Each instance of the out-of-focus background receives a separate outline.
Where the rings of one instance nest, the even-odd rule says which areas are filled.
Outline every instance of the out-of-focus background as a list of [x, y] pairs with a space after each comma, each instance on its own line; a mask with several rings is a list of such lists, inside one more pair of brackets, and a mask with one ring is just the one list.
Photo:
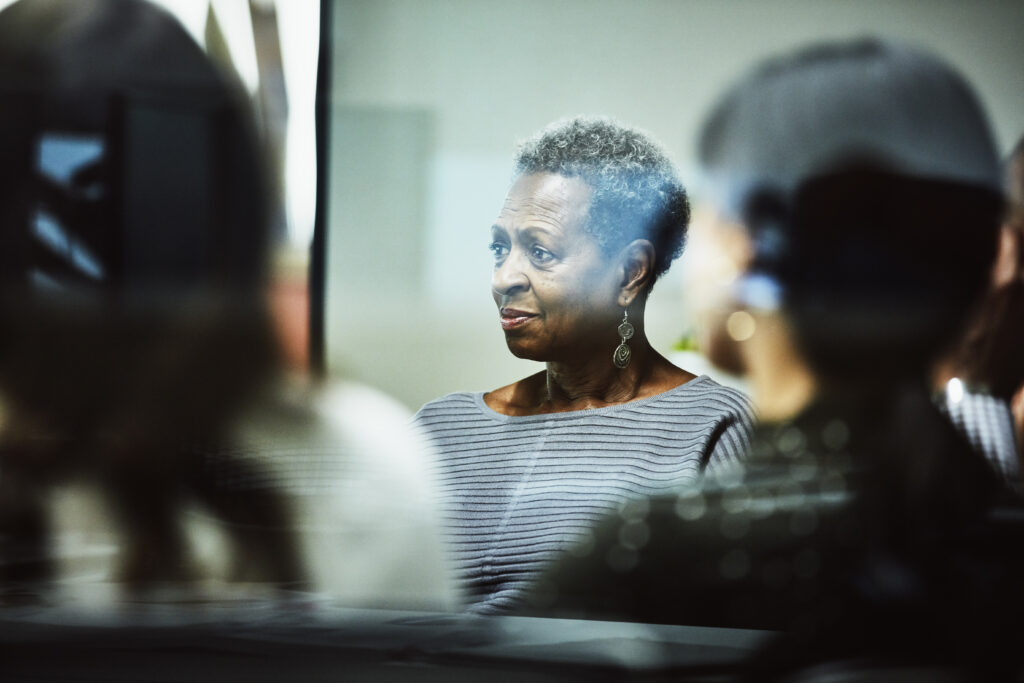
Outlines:
[[[908, 40], [950, 59], [973, 82], [993, 119], [1000, 149], [1005, 152], [1024, 129], [1024, 3], [998, 0], [557, 0], [159, 0], [249, 90], [269, 144], [280, 196], [276, 222], [279, 245], [272, 296], [293, 366], [309, 364], [310, 293], [307, 282], [315, 218], [317, 173], [314, 117], [321, 18], [328, 38], [326, 203], [322, 226], [325, 252], [323, 363], [329, 375], [359, 379], [394, 396], [412, 410], [431, 398], [456, 390], [489, 390], [536, 371], [540, 365], [512, 357], [506, 349], [490, 293], [489, 228], [508, 188], [515, 143], [556, 118], [582, 113], [605, 114], [645, 129], [664, 143], [689, 185], [694, 188], [693, 143], [696, 127], [722, 87], [764, 55], [819, 39], [872, 34]], [[648, 331], [655, 346], [692, 371], [708, 371], [699, 355], [676, 350], [689, 331], [677, 265], [657, 287], [648, 308]]]

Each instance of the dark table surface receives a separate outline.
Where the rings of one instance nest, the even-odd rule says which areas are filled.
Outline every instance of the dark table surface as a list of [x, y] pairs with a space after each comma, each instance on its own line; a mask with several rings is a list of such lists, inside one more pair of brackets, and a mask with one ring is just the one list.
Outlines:
[[469, 617], [438, 613], [350, 609], [299, 600], [287, 603], [168, 605], [143, 604], [102, 611], [63, 607], [21, 607], [0, 609], [0, 681], [472, 681], [677, 680], [692, 681], [730, 680], [744, 659], [767, 637], [768, 633], [727, 629], [528, 617]]

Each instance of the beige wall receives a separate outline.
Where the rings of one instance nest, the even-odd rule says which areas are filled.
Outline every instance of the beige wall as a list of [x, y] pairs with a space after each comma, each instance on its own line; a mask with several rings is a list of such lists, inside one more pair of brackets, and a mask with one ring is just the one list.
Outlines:
[[[973, 0], [717, 0], [339, 0], [335, 12], [334, 94], [335, 120], [329, 240], [327, 318], [328, 363], [331, 371], [357, 377], [388, 391], [411, 407], [447, 391], [490, 389], [539, 369], [538, 365], [512, 358], [506, 350], [489, 295], [488, 229], [507, 188], [514, 143], [554, 119], [578, 113], [605, 113], [650, 131], [665, 144], [689, 181], [695, 129], [717, 93], [761, 56], [820, 38], [874, 34], [909, 40], [946, 56], [972, 80], [989, 110], [1000, 146], [1006, 151], [1024, 127], [1024, 3]], [[676, 271], [655, 291], [647, 319], [654, 345], [666, 350], [686, 329]], [[423, 169], [419, 176], [397, 171], [410, 168]]]

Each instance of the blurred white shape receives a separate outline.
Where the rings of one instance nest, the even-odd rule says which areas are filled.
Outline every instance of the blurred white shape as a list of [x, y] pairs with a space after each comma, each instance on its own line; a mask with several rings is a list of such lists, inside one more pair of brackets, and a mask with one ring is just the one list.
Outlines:
[[952, 404], [958, 404], [963, 400], [964, 394], [964, 389], [962, 381], [958, 378], [954, 377], [947, 382], [946, 390], [948, 401]]
[[[320, 23], [318, 0], [277, 0], [276, 6], [284, 79], [288, 100], [289, 112], [286, 136], [285, 186], [289, 239], [291, 246], [306, 249], [311, 242], [315, 217], [317, 180], [315, 109]], [[268, 0], [264, 0], [261, 4], [270, 4]]]
[[738, 342], [746, 341], [753, 337], [756, 331], [756, 321], [748, 312], [740, 310], [741, 311], [735, 311], [729, 315], [726, 321], [726, 328], [729, 335], [732, 339]]
[[297, 535], [316, 591], [347, 606], [442, 610], [455, 610], [462, 604], [440, 535], [441, 524], [436, 505], [432, 450], [422, 436], [409, 427], [410, 412], [387, 395], [355, 382], [338, 382], [311, 393], [299, 386], [283, 400], [262, 405], [243, 417], [236, 432], [243, 456], [253, 458], [270, 471], [276, 486], [290, 498]]
[[57, 254], [64, 255], [68, 252], [68, 242], [67, 235], [58, 223], [47, 213], [43, 211], [37, 211], [32, 223], [33, 229], [33, 234], [39, 241], [47, 246]]
[[249, 94], [255, 93], [259, 87], [259, 76], [251, 15], [248, 0], [210, 0], [222, 34], [230, 52], [233, 65]]
[[89, 164], [99, 160], [103, 152], [103, 140], [95, 136], [79, 136], [46, 134], [39, 141], [37, 161], [40, 172], [55, 182], [66, 186], [70, 185], [72, 176], [78, 171]]

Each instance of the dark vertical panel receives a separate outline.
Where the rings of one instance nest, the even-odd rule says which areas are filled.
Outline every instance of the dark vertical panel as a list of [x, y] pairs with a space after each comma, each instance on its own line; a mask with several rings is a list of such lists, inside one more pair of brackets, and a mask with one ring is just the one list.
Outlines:
[[320, 0], [320, 33], [315, 111], [317, 158], [316, 204], [313, 237], [311, 247], [309, 275], [310, 328], [309, 341], [310, 370], [314, 375], [322, 376], [326, 373], [325, 354], [325, 279], [327, 211], [330, 130], [331, 78], [333, 27], [333, 0]]
[[35, 200], [36, 186], [26, 171], [32, 167], [32, 155], [34, 146], [37, 142], [37, 128], [40, 117], [39, 102], [34, 96], [25, 93], [2, 90], [0, 94], [0, 128], [5, 131], [18, 131], [18, 135], [6, 134], [0, 137], [0, 226], [0, 280], [4, 286], [25, 284], [31, 241], [28, 227], [30, 210]]

